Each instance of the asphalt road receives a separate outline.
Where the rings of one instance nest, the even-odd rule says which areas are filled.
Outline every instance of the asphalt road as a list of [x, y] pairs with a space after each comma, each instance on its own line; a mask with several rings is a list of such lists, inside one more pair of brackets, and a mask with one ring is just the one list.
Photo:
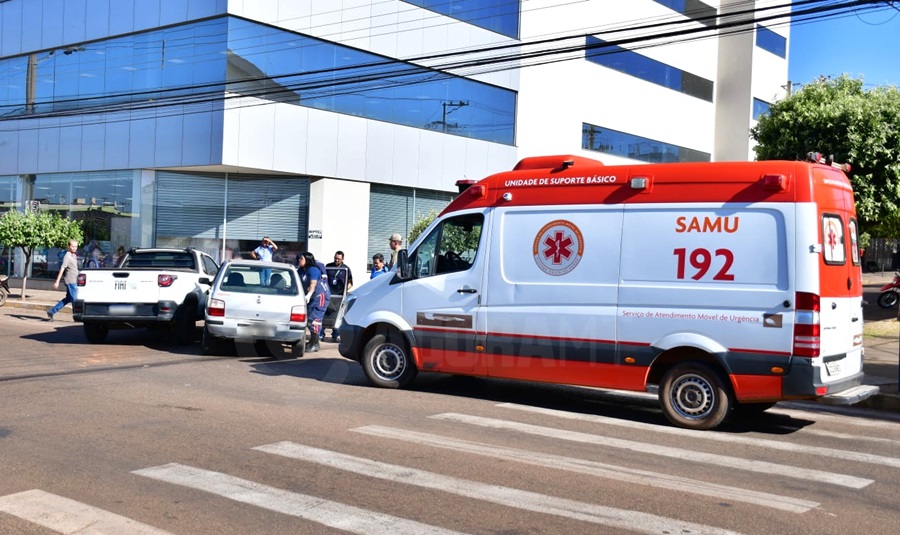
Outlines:
[[895, 533], [900, 517], [900, 422], [894, 414], [855, 410], [843, 412], [806, 404], [782, 404], [757, 419], [731, 422], [714, 432], [692, 432], [669, 427], [652, 399], [579, 388], [422, 374], [408, 392], [369, 388], [359, 366], [338, 356], [333, 344], [300, 360], [277, 360], [243, 349], [238, 357], [202, 357], [199, 344], [180, 349], [160, 331], [113, 331], [105, 345], [87, 345], [78, 323], [43, 321], [39, 311], [2, 308], [0, 318], [0, 533], [37, 535], [56, 533], [191, 535], [370, 533], [472, 533], [476, 534], [613, 533], [879, 534]]

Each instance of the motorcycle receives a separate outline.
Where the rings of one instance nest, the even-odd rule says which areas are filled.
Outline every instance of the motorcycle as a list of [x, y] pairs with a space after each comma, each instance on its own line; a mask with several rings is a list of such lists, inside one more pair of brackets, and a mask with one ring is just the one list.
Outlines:
[[893, 281], [885, 285], [880, 289], [881, 293], [878, 298], [878, 305], [884, 308], [891, 308], [900, 301], [900, 273], [895, 273]]
[[10, 290], [8, 280], [8, 276], [2, 275], [4, 276], [0, 276], [0, 306], [2, 306], [6, 303]]

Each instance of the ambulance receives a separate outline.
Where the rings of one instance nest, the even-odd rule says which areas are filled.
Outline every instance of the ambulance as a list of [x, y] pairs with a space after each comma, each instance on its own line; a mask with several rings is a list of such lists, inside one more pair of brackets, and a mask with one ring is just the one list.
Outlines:
[[406, 387], [421, 371], [658, 393], [661, 410], [673, 425], [694, 429], [713, 429], [732, 413], [756, 414], [783, 400], [817, 400], [848, 405], [873, 395], [879, 388], [863, 384], [863, 331], [861, 270], [853, 192], [844, 167], [811, 152], [809, 161], [721, 162], [607, 166], [596, 160], [567, 155], [524, 158], [510, 171], [492, 175], [467, 187], [399, 258], [395, 270], [355, 288], [342, 305], [339, 353], [360, 363], [372, 384], [389, 388]]

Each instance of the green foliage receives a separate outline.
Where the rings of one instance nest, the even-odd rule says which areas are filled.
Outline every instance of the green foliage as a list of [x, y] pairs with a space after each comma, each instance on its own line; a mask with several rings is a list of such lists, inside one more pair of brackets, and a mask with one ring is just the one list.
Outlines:
[[807, 152], [814, 151], [834, 156], [835, 161], [852, 165], [850, 176], [856, 195], [857, 210], [861, 227], [880, 235], [895, 235], [900, 228], [900, 92], [896, 87], [888, 86], [865, 90], [862, 79], [854, 79], [845, 75], [837, 78], [823, 78], [806, 85], [789, 97], [772, 105], [768, 113], [760, 117], [758, 125], [752, 129], [751, 136], [758, 144], [755, 149], [758, 160], [785, 159], [789, 160], [804, 159]]
[[416, 220], [409, 231], [409, 234], [407, 240], [407, 244], [412, 244], [436, 218], [440, 212], [432, 209], [426, 214], [417, 214]]
[[36, 248], [52, 247], [65, 248], [69, 239], [81, 240], [83, 236], [80, 223], [66, 219], [55, 213], [41, 211], [33, 212], [20, 212], [13, 209], [0, 216], [0, 242], [10, 247], [21, 247], [27, 256]]

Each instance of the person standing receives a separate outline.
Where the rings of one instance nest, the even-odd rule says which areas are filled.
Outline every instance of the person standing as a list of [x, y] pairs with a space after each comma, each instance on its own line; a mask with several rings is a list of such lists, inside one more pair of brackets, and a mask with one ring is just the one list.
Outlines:
[[372, 258], [373, 264], [370, 275], [370, 279], [373, 279], [381, 274], [389, 272], [387, 267], [384, 262], [384, 256], [380, 253], [376, 253]]
[[[259, 246], [250, 253], [253, 259], [268, 262], [272, 262], [274, 252], [278, 250], [278, 245], [267, 236], [262, 238], [261, 246]], [[261, 271], [261, 279], [260, 283], [263, 285], [268, 285], [271, 273], [271, 269], [266, 268]]]
[[396, 263], [397, 257], [399, 251], [402, 247], [403, 237], [398, 233], [394, 233], [390, 236], [389, 243], [391, 251], [390, 255], [390, 260], [387, 266], [387, 270], [392, 269]]
[[327, 281], [311, 252], [305, 252], [297, 255], [298, 271], [301, 276], [301, 280], [304, 286], [305, 298], [307, 305], [307, 325], [310, 332], [310, 338], [305, 347], [305, 352], [316, 352], [320, 350], [319, 342], [322, 331], [322, 323], [327, 306], [330, 299], [330, 293]]
[[56, 279], [53, 285], [53, 289], [58, 289], [61, 278], [66, 286], [66, 296], [50, 309], [46, 313], [49, 321], [53, 321], [55, 314], [67, 304], [74, 303], [77, 288], [78, 262], [76, 254], [78, 247], [78, 241], [73, 239], [68, 241], [68, 249], [63, 259]]
[[[342, 297], [353, 287], [353, 277], [349, 267], [344, 264], [344, 252], [339, 250], [335, 253], [333, 262], [326, 264], [326, 268], [327, 278], [331, 295], [338, 295]], [[332, 327], [331, 341], [337, 342], [339, 336], [337, 330]]]

